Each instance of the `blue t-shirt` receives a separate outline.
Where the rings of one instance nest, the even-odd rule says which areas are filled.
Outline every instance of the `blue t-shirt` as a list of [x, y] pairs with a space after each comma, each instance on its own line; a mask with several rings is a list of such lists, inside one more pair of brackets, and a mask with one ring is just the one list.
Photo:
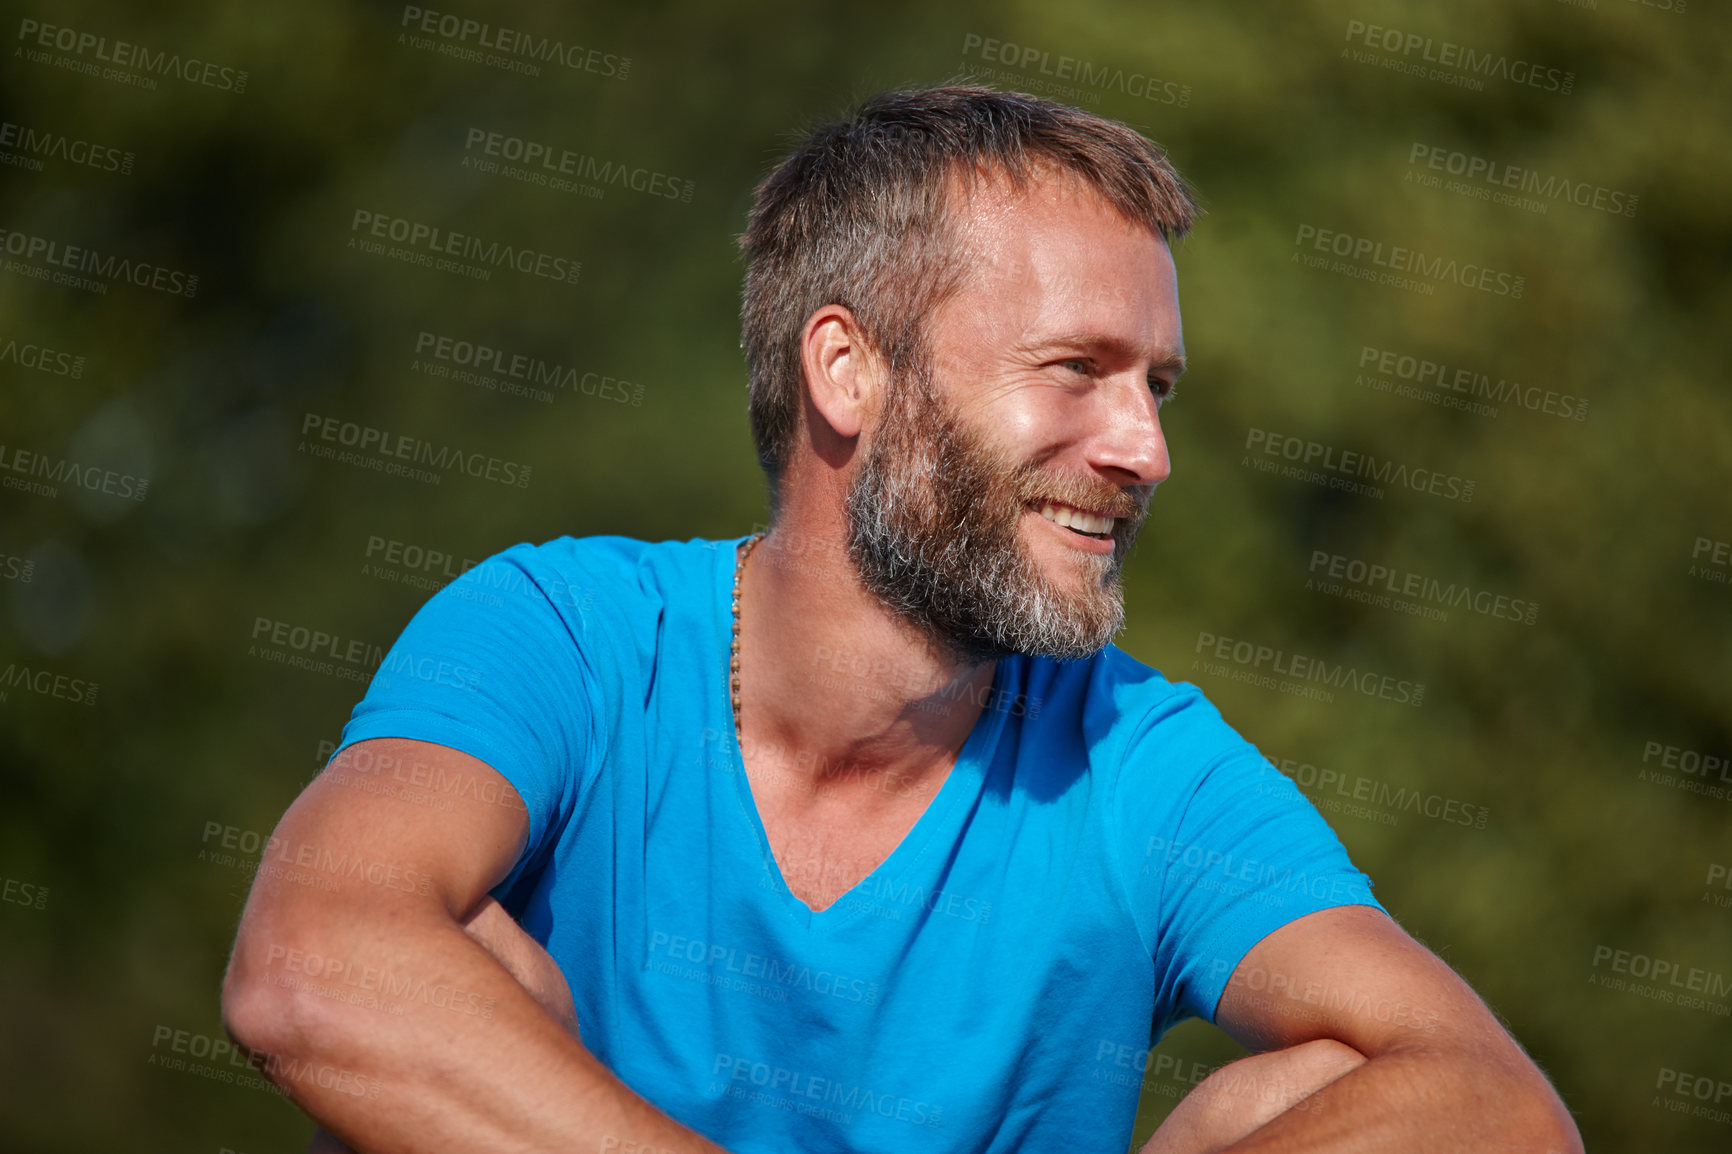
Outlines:
[[[736, 539], [658, 542], [603, 536], [517, 545], [477, 565], [426, 602], [392, 648], [345, 729], [342, 744], [398, 736], [448, 745], [486, 762], [512, 783], [529, 809], [528, 846], [495, 893], [569, 977], [584, 1045], [635, 1091], [676, 1120], [738, 1154], [1088, 1150], [1120, 1154], [1128, 1148], [1148, 1051], [1166, 1027], [1187, 1016], [1212, 1019], [1226, 981], [1248, 949], [1276, 928], [1320, 908], [1379, 904], [1318, 812], [1190, 683], [1173, 683], [1112, 645], [1086, 661], [1004, 658], [954, 768], [912, 830], [880, 866], [830, 907], [815, 913], [791, 893], [771, 853], [734, 738], [727, 679]], [[818, 649], [805, 676], [834, 694], [869, 692], [885, 672], [854, 667], [852, 655]]]

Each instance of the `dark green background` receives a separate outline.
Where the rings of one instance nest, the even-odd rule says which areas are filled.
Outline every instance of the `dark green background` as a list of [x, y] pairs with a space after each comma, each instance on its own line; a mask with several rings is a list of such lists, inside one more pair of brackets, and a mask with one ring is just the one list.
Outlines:
[[[746, 426], [734, 244], [752, 188], [798, 128], [879, 87], [941, 81], [986, 66], [997, 84], [1040, 92], [1041, 74], [983, 62], [973, 34], [1184, 87], [1183, 103], [1135, 98], [1109, 85], [1062, 97], [1131, 123], [1165, 145], [1208, 211], [1176, 253], [1192, 369], [1163, 418], [1174, 463], [1128, 570], [1126, 650], [1205, 691], [1270, 756], [1486, 809], [1484, 829], [1391, 809], [1328, 816], [1392, 913], [1472, 982], [1554, 1079], [1593, 1150], [1724, 1150], [1732, 1126], [1665, 1110], [1655, 1084], [1663, 1067], [1732, 1083], [1731, 1018], [1593, 985], [1599, 946], [1732, 976], [1732, 911], [1711, 901], [1710, 868], [1732, 864], [1731, 801], [1644, 778], [1647, 743], [1731, 754], [1732, 587], [1691, 564], [1696, 540], [1732, 541], [1727, 188], [1732, 154], [1727, 21], [1706, 2], [1680, 12], [1634, 2], [1223, 3], [504, 5], [446, 10], [631, 57], [627, 79], [549, 67], [529, 78], [400, 44], [401, 7], [331, 1], [144, 6], [60, 1], [5, 9], [0, 105], [5, 120], [133, 152], [129, 175], [48, 159], [40, 170], [0, 166], [0, 226], [198, 274], [193, 299], [116, 283], [105, 296], [0, 272], [0, 337], [83, 355], [77, 380], [0, 362], [0, 443], [150, 477], [145, 501], [0, 490], [0, 555], [34, 560], [30, 581], [4, 578], [0, 662], [99, 683], [92, 707], [13, 687], [0, 702], [0, 875], [48, 890], [43, 908], [0, 902], [0, 1131], [14, 1150], [299, 1151], [312, 1127], [285, 1101], [150, 1066], [157, 1026], [221, 1034], [216, 992], [248, 876], [199, 858], [209, 821], [265, 832], [320, 764], [363, 686], [248, 656], [260, 616], [387, 646], [427, 593], [362, 572], [375, 535], [478, 559], [518, 541], [603, 532], [657, 539], [747, 533], [766, 508]], [[576, 286], [498, 270], [485, 284], [348, 249], [357, 207], [581, 259]], [[1423, 707], [1356, 698], [1321, 704], [1192, 669], [1199, 632], [1240, 638], [1425, 683]], [[452, 474], [428, 486], [297, 452], [308, 411], [531, 464], [527, 489]], [[1258, 473], [1241, 462], [1252, 427], [1382, 455], [1476, 481], [1471, 504], [1394, 488], [1379, 500]], [[641, 385], [641, 405], [564, 391], [548, 405], [410, 371], [420, 330], [493, 343]], [[498, 130], [695, 182], [690, 204], [611, 187], [595, 200], [463, 168], [469, 128]], [[1429, 297], [1301, 266], [1293, 239], [1307, 223], [1523, 275], [1520, 300], [1444, 283]], [[1404, 351], [1590, 401], [1584, 422], [1505, 405], [1491, 418], [1376, 391], [1355, 380], [1363, 346]], [[153, 92], [35, 61], [16, 51], [25, 18], [202, 57], [250, 73], [241, 95], [164, 77]], [[1316, 549], [1538, 602], [1532, 626], [1457, 609], [1440, 623], [1305, 588]], [[1355, 19], [1574, 73], [1568, 95], [1490, 78], [1478, 92], [1342, 56]], [[1417, 142], [1638, 196], [1633, 217], [1548, 200], [1543, 215], [1409, 182]], [[1187, 1022], [1159, 1052], [1213, 1065], [1239, 1052], [1212, 1027]], [[1139, 1142], [1188, 1084], [1150, 1070]]]

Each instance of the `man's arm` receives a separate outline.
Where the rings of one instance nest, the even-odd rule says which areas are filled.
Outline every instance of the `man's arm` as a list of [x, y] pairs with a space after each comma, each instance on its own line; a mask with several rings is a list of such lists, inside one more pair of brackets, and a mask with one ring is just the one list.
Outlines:
[[[582, 1041], [568, 982], [547, 951], [518, 925], [495, 899], [488, 897], [463, 923], [465, 932], [485, 948], [531, 995], [539, 1005], [574, 1037]], [[351, 1148], [321, 1127], [316, 1130], [307, 1154], [354, 1154]]]
[[[529, 829], [524, 807], [474, 800], [494, 796], [518, 799], [508, 782], [484, 763], [448, 747], [400, 739], [361, 742], [340, 754], [291, 806], [273, 834], [247, 902], [223, 989], [223, 1021], [237, 1042], [271, 1056], [262, 1070], [331, 1133], [362, 1154], [603, 1150], [639, 1143], [653, 1149], [714, 1154], [722, 1149], [679, 1125], [627, 1088], [543, 1008], [500, 959], [465, 929], [465, 922], [516, 861]], [[344, 785], [377, 779], [387, 758], [477, 786], [457, 791], [457, 807], [444, 811]]]
[[1216, 1023], [1257, 1054], [1219, 1070], [1172, 1113], [1145, 1151], [1284, 1151], [1530, 1152], [1534, 1154], [1582, 1154], [1581, 1140], [1570, 1115], [1544, 1076], [1469, 987], [1451, 969], [1375, 908], [1352, 906], [1317, 911], [1276, 930], [1254, 947], [1236, 967], [1217, 1009]]

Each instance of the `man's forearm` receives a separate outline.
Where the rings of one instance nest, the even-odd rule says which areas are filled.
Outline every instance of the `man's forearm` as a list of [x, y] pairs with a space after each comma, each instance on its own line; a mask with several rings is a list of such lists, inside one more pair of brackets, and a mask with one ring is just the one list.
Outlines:
[[1498, 1053], [1416, 1048], [1386, 1052], [1357, 1066], [1240, 1140], [1219, 1148], [1223, 1154], [1329, 1152], [1502, 1152], [1530, 1154], [1582, 1154], [1581, 1140], [1566, 1109], [1535, 1069]]
[[[244, 921], [223, 1003], [231, 1030], [242, 1043], [271, 1055], [262, 1068], [301, 1107], [360, 1154], [460, 1151], [597, 1151], [642, 1145], [650, 1149], [711, 1154], [722, 1149], [679, 1125], [627, 1088], [539, 1005], [510, 972], [433, 901], [318, 909], [316, 919], [286, 910]], [[382, 977], [367, 983], [383, 1007], [374, 1009], [320, 995], [369, 970]], [[430, 991], [464, 991], [461, 1009]], [[281, 964], [292, 955], [303, 961], [293, 974]]]
[[1334, 1039], [1317, 1039], [1285, 1049], [1250, 1055], [1216, 1069], [1172, 1110], [1139, 1154], [1214, 1154], [1253, 1132], [1288, 1109], [1307, 1108], [1309, 1098], [1323, 1088], [1365, 1062], [1363, 1055]]

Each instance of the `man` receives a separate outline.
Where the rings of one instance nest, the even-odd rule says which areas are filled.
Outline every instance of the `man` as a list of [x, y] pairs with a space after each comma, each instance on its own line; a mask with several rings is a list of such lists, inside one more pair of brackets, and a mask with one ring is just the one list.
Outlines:
[[747, 231], [743, 319], [753, 435], [769, 480], [772, 529], [760, 539], [647, 543], [624, 537], [567, 538], [499, 553], [433, 598], [407, 627], [351, 719], [338, 753], [283, 818], [248, 902], [223, 994], [228, 1027], [326, 1128], [360, 1151], [1125, 1151], [1149, 1046], [1182, 1016], [1212, 1019], [1256, 1053], [1213, 1074], [1173, 1112], [1146, 1150], [1580, 1150], [1571, 1120], [1544, 1078], [1466, 985], [1386, 916], [1320, 816], [1188, 683], [1174, 684], [1110, 644], [1123, 619], [1119, 571], [1168, 463], [1159, 410], [1185, 364], [1170, 240], [1189, 230], [1195, 208], [1178, 177], [1147, 141], [1117, 123], [1028, 96], [954, 87], [884, 95], [810, 138], [760, 186]]

